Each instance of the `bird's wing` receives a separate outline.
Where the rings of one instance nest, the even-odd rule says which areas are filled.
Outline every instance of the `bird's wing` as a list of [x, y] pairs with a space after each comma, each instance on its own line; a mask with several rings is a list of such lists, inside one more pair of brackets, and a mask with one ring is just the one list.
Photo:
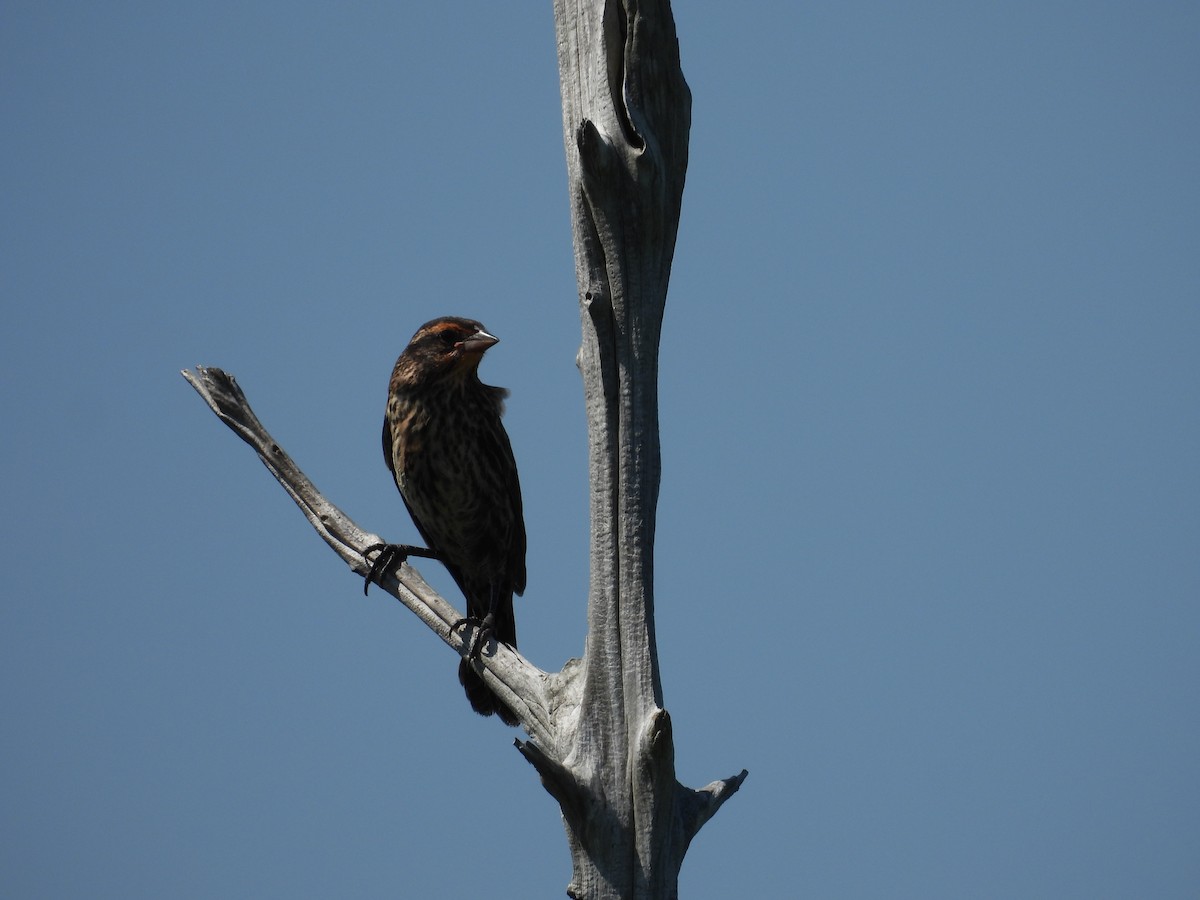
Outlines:
[[513, 526], [514, 530], [513, 538], [510, 544], [508, 564], [508, 575], [514, 591], [517, 595], [522, 595], [526, 585], [526, 557], [527, 543], [521, 491], [517, 467], [506, 431], [501, 427], [500, 434], [503, 438], [506, 461], [513, 475], [508, 481], [509, 495], [508, 499], [514, 516]]
[[393, 456], [393, 440], [390, 425], [386, 414], [383, 421], [382, 436], [382, 446], [384, 459], [389, 470], [395, 479], [395, 470]]

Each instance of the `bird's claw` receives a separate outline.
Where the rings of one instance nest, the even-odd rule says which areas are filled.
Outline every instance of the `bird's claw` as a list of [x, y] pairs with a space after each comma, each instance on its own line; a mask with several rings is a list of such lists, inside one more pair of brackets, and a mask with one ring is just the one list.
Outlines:
[[368, 595], [369, 585], [373, 582], [378, 582], [380, 577], [385, 570], [405, 561], [407, 555], [400, 546], [384, 543], [379, 543], [368, 546], [363, 552], [364, 557], [378, 550], [378, 555], [373, 562], [364, 580], [364, 596]]
[[449, 633], [452, 634], [465, 624], [472, 624], [476, 629], [472, 637], [467, 657], [468, 661], [478, 660], [483, 650], [491, 638], [494, 630], [494, 616], [490, 613], [481, 620], [474, 616], [467, 616], [459, 619], [450, 625]]
[[379, 583], [380, 576], [386, 571], [405, 562], [409, 556], [417, 556], [427, 558], [438, 558], [434, 552], [423, 548], [401, 544], [377, 543], [365, 548], [363, 552], [364, 558], [377, 551], [378, 555], [372, 563], [364, 581], [364, 595], [367, 595], [370, 583], [374, 582]]

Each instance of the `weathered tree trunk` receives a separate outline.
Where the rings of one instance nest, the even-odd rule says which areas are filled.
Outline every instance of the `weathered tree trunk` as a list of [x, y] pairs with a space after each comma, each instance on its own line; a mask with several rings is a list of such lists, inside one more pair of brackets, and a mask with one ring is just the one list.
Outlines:
[[[653, 628], [653, 549], [660, 466], [657, 396], [658, 345], [686, 169], [691, 96], [681, 74], [673, 21], [667, 0], [554, 0], [564, 127], [583, 339], [579, 355], [588, 418], [591, 495], [591, 571], [586, 652], [557, 673], [543, 672], [504, 644], [481, 658], [485, 681], [518, 716], [530, 739], [516, 745], [560, 804], [574, 866], [568, 895], [584, 900], [662, 900], [676, 897], [678, 873], [687, 847], [700, 828], [741, 784], [746, 772], [692, 791], [676, 781], [671, 723], [663, 703]], [[234, 379], [219, 369], [200, 367], [184, 375], [221, 419], [252, 446], [323, 537], [359, 575], [371, 569], [363, 551], [382, 539], [361, 529], [321, 495], [261, 425]], [[462, 656], [470, 648], [474, 629], [449, 630], [461, 615], [406, 563], [381, 575], [380, 583]]]
[[660, 466], [657, 390], [658, 347], [685, 177], [690, 119], [690, 93], [681, 72], [673, 18], [667, 0], [554, 0], [572, 224], [583, 333], [579, 362], [584, 382], [588, 422], [591, 493], [591, 571], [587, 646], [580, 675], [579, 716], [571, 746], [559, 748], [562, 767], [542, 765], [539, 756], [524, 749], [562, 805], [575, 873], [568, 894], [582, 898], [675, 898], [679, 867], [704, 810], [740, 784], [742, 775], [697, 794], [676, 783], [671, 723], [663, 703], [655, 642], [653, 608], [653, 553]]

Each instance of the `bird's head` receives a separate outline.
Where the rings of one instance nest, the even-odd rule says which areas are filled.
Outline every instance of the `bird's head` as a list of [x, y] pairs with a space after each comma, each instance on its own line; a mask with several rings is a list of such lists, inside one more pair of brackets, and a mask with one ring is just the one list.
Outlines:
[[426, 323], [415, 333], [401, 357], [401, 363], [407, 362], [413, 376], [437, 377], [460, 376], [474, 373], [487, 349], [497, 343], [499, 339], [488, 333], [478, 321], [457, 317], [442, 317]]

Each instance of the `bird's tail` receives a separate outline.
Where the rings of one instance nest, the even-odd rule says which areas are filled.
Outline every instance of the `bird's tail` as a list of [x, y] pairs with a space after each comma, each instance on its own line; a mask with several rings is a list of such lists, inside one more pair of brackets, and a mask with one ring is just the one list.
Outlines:
[[516, 716], [485, 683], [481, 676], [465, 658], [460, 661], [459, 670], [459, 679], [464, 688], [468, 699], [475, 712], [485, 716], [496, 714], [506, 725], [515, 726], [521, 724]]
[[[460, 661], [459, 670], [459, 681], [463, 686], [473, 710], [483, 716], [498, 715], [503, 722], [510, 726], [516, 726], [520, 724], [519, 720], [509, 707], [487, 686], [481, 674], [465, 658]], [[492, 636], [497, 640], [516, 649], [516, 632], [512, 598], [512, 593], [508, 591], [507, 596], [502, 595], [496, 605]]]

